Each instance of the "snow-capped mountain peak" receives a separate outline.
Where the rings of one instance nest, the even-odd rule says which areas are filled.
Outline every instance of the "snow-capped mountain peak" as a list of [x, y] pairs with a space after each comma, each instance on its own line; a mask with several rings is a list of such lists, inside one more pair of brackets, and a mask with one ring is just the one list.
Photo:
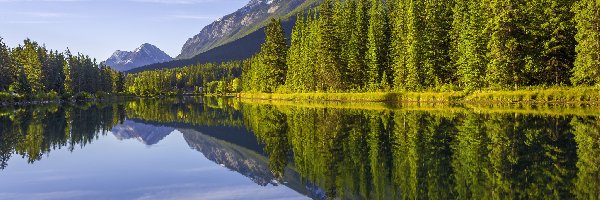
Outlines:
[[124, 51], [118, 50], [114, 52], [112, 56], [105, 61], [105, 64], [111, 67], [116, 70], [121, 71], [127, 71], [139, 67], [152, 64], [158, 63], [167, 62], [172, 60], [172, 58], [154, 45], [148, 43], [144, 43], [133, 51]]

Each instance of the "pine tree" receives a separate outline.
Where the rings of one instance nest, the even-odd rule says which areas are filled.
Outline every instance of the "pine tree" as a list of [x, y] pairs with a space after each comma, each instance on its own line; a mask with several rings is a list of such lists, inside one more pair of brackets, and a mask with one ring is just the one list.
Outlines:
[[424, 72], [429, 70], [423, 68], [423, 56], [425, 48], [425, 44], [423, 40], [424, 20], [421, 12], [424, 10], [424, 2], [415, 0], [398, 0], [396, 5], [395, 20], [393, 27], [393, 42], [392, 46], [393, 54], [393, 61], [395, 77], [395, 85], [398, 89], [415, 90], [424, 88]]
[[573, 10], [575, 14], [575, 19], [577, 31], [576, 39], [578, 44], [576, 48], [577, 56], [575, 62], [575, 66], [573, 69], [573, 75], [572, 79], [573, 83], [580, 85], [600, 85], [600, 3], [596, 0], [581, 0], [574, 6]]
[[484, 81], [487, 63], [487, 45], [489, 37], [485, 28], [487, 20], [487, 6], [484, 1], [480, 0], [476, 1], [461, 0], [457, 0], [453, 12], [453, 33], [452, 52], [449, 54], [452, 56], [454, 65], [457, 70], [456, 75], [461, 86], [466, 90], [480, 89], [486, 85]]
[[488, 23], [491, 33], [491, 37], [488, 44], [489, 58], [490, 59], [487, 72], [487, 80], [489, 85], [498, 88], [508, 88], [513, 85], [515, 89], [525, 84], [525, 80], [524, 75], [526, 62], [525, 61], [526, 56], [524, 50], [525, 49], [523, 40], [526, 39], [524, 30], [521, 29], [523, 16], [521, 12], [523, 11], [520, 7], [523, 2], [519, 0], [495, 0], [491, 2], [491, 17]]
[[429, 1], [425, 1], [424, 6], [423, 15], [424, 17], [420, 23], [423, 23], [422, 42], [423, 46], [418, 46], [423, 54], [420, 62], [423, 75], [421, 79], [423, 82], [422, 84], [426, 87], [438, 86], [445, 83], [452, 83], [455, 79], [454, 75], [456, 70], [451, 65], [449, 53], [450, 48], [452, 16], [452, 9], [454, 5], [454, 0], [433, 0]]
[[407, 89], [408, 80], [409, 76], [408, 71], [409, 73], [407, 62], [407, 49], [408, 35], [407, 31], [408, 27], [407, 13], [408, 9], [407, 1], [403, 0], [397, 0], [393, 2], [395, 6], [393, 7], [395, 8], [392, 12], [391, 31], [390, 57], [391, 63], [394, 73], [394, 88], [399, 89]]
[[[571, 72], [575, 59], [575, 50], [576, 42], [575, 38], [576, 30], [573, 21], [574, 14], [571, 10], [576, 0], [564, 0], [560, 1], [552, 0], [536, 0], [541, 2], [537, 4], [528, 7], [539, 9], [538, 20], [534, 22], [540, 29], [542, 34], [538, 43], [542, 48], [533, 51], [540, 51], [540, 72], [530, 76], [533, 79], [540, 79], [534, 84], [555, 85], [565, 85], [570, 83]], [[536, 1], [527, 1], [531, 3]]]
[[386, 24], [384, 16], [384, 12], [383, 3], [378, 0], [370, 0], [371, 7], [369, 11], [368, 45], [367, 58], [368, 74], [367, 72], [368, 80], [368, 88], [373, 91], [379, 89], [384, 86], [380, 83], [384, 83], [387, 81], [382, 79], [383, 75], [386, 71], [387, 66], [387, 55], [388, 45], [386, 45], [385, 36], [386, 38], [385, 32]]
[[11, 57], [11, 52], [8, 46], [1, 40], [3, 40], [0, 36], [0, 87], [0, 91], [6, 91], [10, 88], [9, 87], [13, 82], [15, 80], [17, 71], [16, 70]]
[[277, 87], [284, 84], [287, 70], [286, 60], [287, 54], [287, 45], [283, 29], [280, 20], [271, 19], [271, 21], [265, 29], [266, 39], [265, 43], [261, 47], [259, 63], [259, 70], [261, 79], [260, 83], [261, 87], [259, 87], [261, 92], [274, 92]]
[[357, 89], [365, 87], [367, 82], [366, 71], [366, 67], [367, 37], [364, 36], [368, 34], [368, 4], [367, 0], [353, 0], [349, 2], [348, 10], [354, 8], [353, 17], [349, 17], [352, 23], [350, 26], [351, 29], [350, 38], [347, 44], [347, 69], [348, 77], [350, 80], [351, 87]]
[[319, 80], [317, 89], [321, 91], [335, 90], [339, 90], [343, 89], [342, 76], [342, 67], [340, 59], [340, 43], [336, 34], [336, 25], [333, 16], [333, 10], [331, 0], [324, 0], [324, 1], [319, 8], [319, 24], [318, 29], [320, 44], [317, 46], [318, 50], [318, 60], [315, 75], [316, 80]]

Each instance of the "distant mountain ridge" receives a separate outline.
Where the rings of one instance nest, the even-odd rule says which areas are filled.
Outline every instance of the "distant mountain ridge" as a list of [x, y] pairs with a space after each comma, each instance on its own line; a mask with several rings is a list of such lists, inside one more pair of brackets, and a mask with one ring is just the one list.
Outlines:
[[317, 5], [322, 0], [251, 0], [248, 4], [235, 12], [225, 16], [203, 28], [200, 33], [188, 39], [182, 48], [181, 53], [175, 58], [179, 60], [184, 59], [189, 59], [215, 48], [239, 39], [256, 31], [263, 27], [270, 18], [286, 18], [298, 12]]
[[[261, 46], [265, 39], [264, 27], [259, 29], [244, 37], [221, 46], [217, 47], [188, 59], [174, 60], [163, 63], [158, 63], [135, 68], [125, 72], [128, 73], [137, 73], [145, 71], [169, 68], [176, 68], [205, 63], [218, 63], [230, 61], [237, 61], [249, 58], [259, 52]], [[292, 28], [296, 21], [296, 17], [289, 17], [287, 21], [282, 21], [282, 25], [289, 44]]]
[[111, 57], [103, 63], [118, 71], [126, 71], [134, 69], [143, 66], [158, 63], [168, 62], [173, 60], [170, 56], [161, 50], [157, 47], [151, 44], [145, 43], [133, 51], [123, 51], [119, 50], [115, 51]]

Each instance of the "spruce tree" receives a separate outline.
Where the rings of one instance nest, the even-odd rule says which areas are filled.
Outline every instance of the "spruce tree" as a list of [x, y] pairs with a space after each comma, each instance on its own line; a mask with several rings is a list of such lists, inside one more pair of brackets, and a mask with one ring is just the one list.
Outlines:
[[287, 65], [288, 69], [286, 77], [286, 81], [285, 86], [289, 89], [296, 92], [302, 91], [301, 71], [302, 65], [302, 46], [304, 30], [304, 22], [305, 24], [304, 14], [298, 14], [296, 17], [296, 24], [292, 30], [291, 41], [291, 45], [288, 52], [287, 59]]
[[539, 43], [543, 47], [539, 50], [541, 59], [541, 72], [530, 77], [541, 79], [535, 84], [554, 85], [565, 85], [570, 83], [571, 71], [573, 68], [575, 60], [575, 50], [576, 42], [575, 38], [576, 30], [573, 21], [574, 14], [571, 10], [576, 0], [563, 0], [559, 1], [553, 0], [537, 0], [541, 2], [540, 6], [530, 6], [541, 10], [539, 23], [540, 29], [543, 34]]
[[394, 73], [394, 88], [402, 90], [407, 88], [408, 71], [407, 66], [407, 36], [408, 38], [407, 29], [408, 22], [407, 17], [407, 13], [408, 9], [407, 1], [403, 0], [397, 0], [393, 2], [395, 4], [394, 9], [391, 14], [393, 15], [391, 23], [391, 32], [390, 57], [391, 63]]
[[423, 61], [423, 56], [425, 48], [425, 44], [423, 40], [424, 21], [422, 13], [424, 9], [424, 2], [415, 0], [398, 0], [397, 2], [393, 34], [393, 64], [394, 66], [396, 87], [400, 89], [412, 90], [416, 90], [424, 88], [423, 79], [424, 81], [424, 72], [429, 70], [427, 70], [422, 67]]
[[574, 6], [573, 10], [575, 14], [575, 20], [577, 31], [576, 39], [578, 43], [576, 49], [577, 54], [575, 62], [575, 66], [573, 69], [573, 75], [572, 79], [573, 83], [580, 85], [600, 85], [600, 3], [596, 0], [581, 0]]
[[384, 73], [386, 72], [387, 64], [386, 60], [388, 47], [385, 40], [386, 37], [385, 32], [386, 24], [384, 16], [384, 12], [383, 3], [378, 0], [370, 0], [371, 7], [369, 11], [368, 45], [367, 58], [368, 74], [367, 72], [368, 80], [368, 87], [371, 91], [379, 89], [384, 86], [380, 83], [384, 83], [387, 81], [382, 79]]
[[17, 71], [16, 70], [11, 57], [11, 52], [8, 46], [4, 43], [0, 37], [0, 91], [6, 91], [10, 88], [9, 87], [13, 82], [15, 80]]
[[367, 43], [368, 29], [369, 22], [368, 11], [368, 4], [367, 0], [351, 0], [348, 9], [355, 9], [350, 19], [352, 24], [350, 25], [351, 31], [349, 40], [347, 43], [347, 70], [349, 80], [351, 87], [357, 89], [365, 87], [367, 82], [366, 71], [366, 61]]
[[449, 53], [451, 36], [450, 36], [452, 20], [452, 9], [454, 5], [454, 0], [431, 0], [429, 1], [425, 1], [423, 7], [424, 8], [421, 21], [423, 28], [422, 37], [421, 41], [423, 45], [419, 45], [417, 46], [423, 54], [421, 58], [422, 80], [422, 84], [426, 87], [430, 87], [453, 82], [455, 78], [454, 75], [456, 70], [451, 65]]
[[271, 21], [265, 29], [266, 39], [265, 43], [261, 47], [260, 69], [259, 70], [261, 75], [260, 90], [263, 92], [274, 92], [277, 87], [284, 84], [287, 70], [286, 60], [287, 52], [287, 45], [283, 29], [280, 20], [271, 19]]
[[487, 20], [487, 6], [484, 1], [480, 0], [476, 1], [461, 0], [457, 0], [453, 12], [453, 33], [452, 51], [450, 54], [453, 59], [453, 63], [457, 70], [456, 75], [459, 82], [460, 86], [466, 90], [480, 89], [485, 86], [485, 74], [487, 63], [487, 45], [489, 37], [485, 28]]
[[333, 8], [331, 0], [324, 0], [324, 1], [319, 8], [319, 21], [318, 31], [319, 35], [318, 56], [318, 60], [315, 72], [315, 76], [316, 80], [319, 80], [317, 89], [321, 91], [337, 90], [341, 90], [344, 86], [342, 82], [342, 67], [340, 59], [340, 43], [336, 34], [336, 25], [333, 16]]
[[489, 85], [498, 88], [509, 88], [513, 85], [515, 89], [524, 84], [526, 80], [524, 78], [526, 55], [524, 51], [524, 40], [526, 35], [525, 31], [521, 29], [523, 17], [521, 6], [524, 2], [520, 0], [493, 0], [491, 3], [491, 17], [488, 23], [491, 36], [488, 44], [489, 58], [490, 59], [487, 71], [487, 81]]

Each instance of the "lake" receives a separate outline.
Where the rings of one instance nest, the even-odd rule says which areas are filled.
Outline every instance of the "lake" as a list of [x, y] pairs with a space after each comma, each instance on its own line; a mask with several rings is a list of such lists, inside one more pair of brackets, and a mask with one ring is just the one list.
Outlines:
[[217, 98], [189, 98], [175, 99], [140, 99], [127, 101], [0, 108], [0, 199], [333, 199], [598, 199], [600, 194], [600, 108], [596, 106], [574, 105], [528, 105], [343, 103], [305, 103], [254, 101]]

